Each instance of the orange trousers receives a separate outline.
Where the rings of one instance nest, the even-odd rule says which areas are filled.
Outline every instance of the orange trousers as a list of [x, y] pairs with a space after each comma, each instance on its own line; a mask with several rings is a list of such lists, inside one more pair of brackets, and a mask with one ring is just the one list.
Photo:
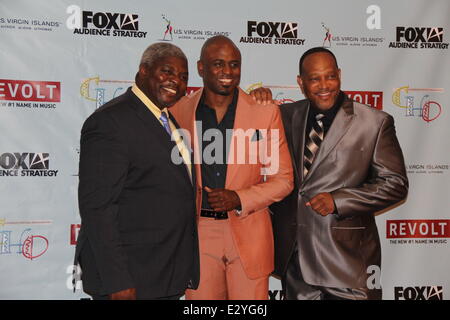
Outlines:
[[200, 254], [200, 283], [197, 290], [186, 290], [186, 300], [268, 300], [268, 279], [269, 275], [256, 279], [249, 279], [246, 275], [232, 237], [232, 233], [229, 220], [215, 220], [211, 218], [200, 217], [198, 226], [199, 232]]

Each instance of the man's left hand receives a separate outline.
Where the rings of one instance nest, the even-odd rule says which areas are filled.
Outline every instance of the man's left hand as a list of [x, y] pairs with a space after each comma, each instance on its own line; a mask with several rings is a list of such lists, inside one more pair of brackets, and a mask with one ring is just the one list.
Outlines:
[[229, 211], [233, 210], [237, 208], [241, 205], [240, 199], [236, 192], [231, 190], [216, 188], [218, 189], [212, 189], [205, 186], [205, 191], [208, 192], [208, 203], [216, 212], [221, 211]]
[[331, 194], [329, 193], [321, 193], [311, 198], [311, 200], [306, 203], [306, 206], [310, 206], [315, 212], [323, 216], [328, 216], [326, 215], [331, 214], [335, 211], [335, 207], [333, 198]]
[[268, 88], [260, 87], [255, 89], [254, 89], [249, 93], [250, 95], [253, 99], [255, 101], [259, 104], [265, 105], [270, 103], [274, 103], [273, 99], [272, 98], [272, 93], [270, 89]]

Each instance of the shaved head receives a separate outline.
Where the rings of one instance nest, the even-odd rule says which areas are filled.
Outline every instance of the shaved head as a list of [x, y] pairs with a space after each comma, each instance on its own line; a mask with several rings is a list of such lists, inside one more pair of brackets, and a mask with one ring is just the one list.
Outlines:
[[235, 89], [239, 84], [240, 80], [241, 64], [241, 54], [239, 50], [232, 40], [224, 36], [220, 35], [209, 38], [210, 39], [206, 40], [201, 50], [200, 60], [197, 62], [197, 66], [199, 74], [203, 79], [204, 88], [206, 92], [211, 93], [215, 95], [228, 96], [232, 97]]
[[217, 47], [225, 45], [231, 45], [239, 54], [240, 56], [240, 51], [237, 47], [232, 40], [227, 37], [222, 35], [217, 35], [219, 36], [214, 36], [206, 40], [201, 49], [200, 60], [202, 60], [205, 58], [205, 54], [207, 50], [211, 47]]

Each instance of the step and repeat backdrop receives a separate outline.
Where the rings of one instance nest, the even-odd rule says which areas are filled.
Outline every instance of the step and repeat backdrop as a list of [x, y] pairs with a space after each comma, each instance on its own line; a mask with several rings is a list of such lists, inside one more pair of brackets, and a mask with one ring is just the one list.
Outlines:
[[[369, 267], [370, 286], [383, 288], [383, 299], [450, 299], [450, 142], [450, 46], [450, 2], [446, 0], [352, 0], [206, 1], [148, 1], [14, 0], [0, 0], [0, 299], [86, 299], [78, 276], [75, 291], [72, 286], [73, 256], [80, 223], [77, 199], [80, 128], [85, 119], [101, 105], [124, 92], [133, 82], [142, 52], [151, 43], [165, 41], [181, 47], [189, 58], [189, 92], [203, 86], [195, 68], [202, 44], [211, 36], [221, 34], [231, 38], [241, 50], [243, 60], [241, 87], [247, 90], [263, 85], [270, 88], [279, 103], [304, 99], [296, 83], [299, 57], [309, 47], [322, 46], [329, 48], [336, 54], [342, 73], [342, 88], [355, 100], [385, 111], [395, 117], [397, 133], [404, 152], [410, 185], [407, 202], [376, 217], [382, 244], [382, 266]], [[279, 279], [270, 278], [269, 299], [283, 299]]]

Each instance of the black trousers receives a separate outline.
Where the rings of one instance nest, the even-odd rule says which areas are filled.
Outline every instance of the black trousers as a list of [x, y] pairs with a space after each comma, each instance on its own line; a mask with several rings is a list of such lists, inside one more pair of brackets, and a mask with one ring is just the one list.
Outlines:
[[282, 288], [284, 292], [286, 300], [381, 300], [382, 296], [382, 289], [354, 288], [334, 288], [311, 285], [305, 282], [302, 275], [299, 263], [298, 252], [296, 249], [289, 261], [286, 274], [282, 279]]

